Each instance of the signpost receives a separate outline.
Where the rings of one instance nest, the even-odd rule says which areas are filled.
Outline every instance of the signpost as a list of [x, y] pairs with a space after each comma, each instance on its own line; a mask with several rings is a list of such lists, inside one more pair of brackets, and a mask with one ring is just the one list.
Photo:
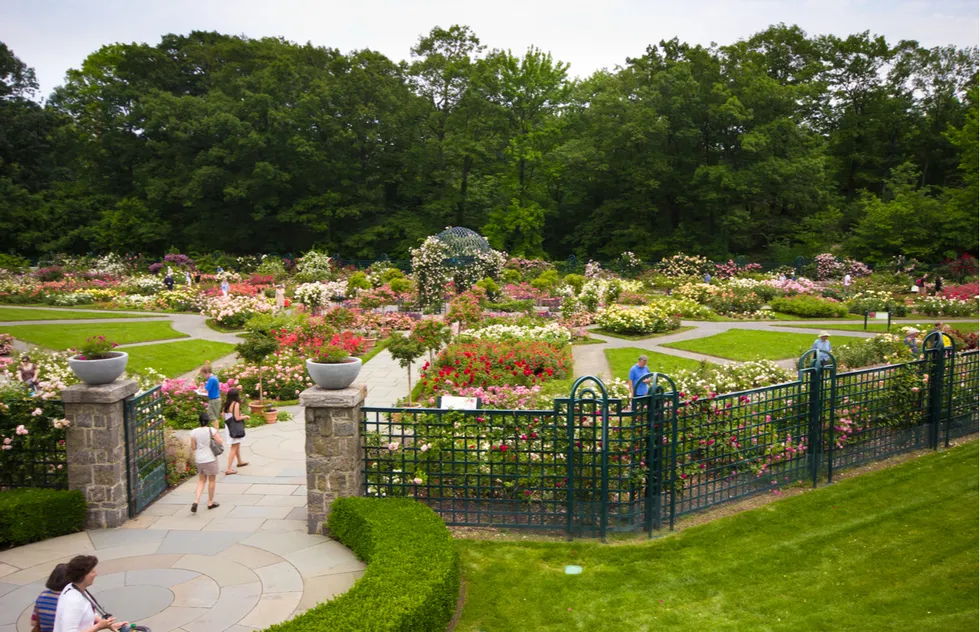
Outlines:
[[867, 330], [868, 322], [869, 319], [874, 320], [887, 320], [887, 331], [890, 332], [891, 320], [891, 315], [890, 311], [880, 312], [870, 311], [872, 312], [866, 312], [864, 322], [864, 329]]

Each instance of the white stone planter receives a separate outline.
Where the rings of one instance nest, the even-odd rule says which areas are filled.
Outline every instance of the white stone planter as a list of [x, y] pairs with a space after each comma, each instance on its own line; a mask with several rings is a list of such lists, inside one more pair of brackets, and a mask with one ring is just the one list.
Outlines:
[[70, 368], [81, 381], [90, 385], [99, 385], [112, 383], [124, 373], [128, 360], [128, 354], [124, 352], [112, 352], [112, 357], [95, 360], [81, 360], [71, 356], [68, 361]]
[[362, 360], [358, 358], [349, 358], [346, 362], [338, 363], [317, 363], [307, 359], [306, 363], [307, 371], [311, 378], [319, 387], [332, 390], [343, 389], [349, 386], [356, 378], [362, 368]]

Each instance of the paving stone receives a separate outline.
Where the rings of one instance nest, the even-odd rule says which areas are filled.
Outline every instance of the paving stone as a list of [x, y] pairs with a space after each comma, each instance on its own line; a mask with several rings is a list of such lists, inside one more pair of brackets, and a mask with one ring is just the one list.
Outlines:
[[305, 528], [303, 533], [289, 532], [277, 532], [261, 531], [244, 539], [239, 543], [262, 549], [283, 557], [289, 553], [321, 544], [330, 540], [326, 536], [305, 534]]
[[240, 506], [235, 508], [228, 515], [232, 518], [259, 518], [282, 519], [286, 518], [291, 511], [291, 507], [249, 506]]
[[298, 550], [283, 555], [284, 559], [293, 564], [304, 578], [308, 578], [331, 574], [361, 571], [367, 566], [353, 554], [354, 553], [338, 542], [330, 540], [315, 546]]
[[209, 524], [213, 517], [206, 515], [196, 515], [188, 513], [188, 515], [182, 515], [157, 517], [155, 522], [148, 526], [147, 529], [158, 530], [199, 531]]
[[262, 524], [267, 520], [264, 518], [245, 518], [228, 517], [224, 518], [217, 518], [211, 521], [202, 531], [236, 531], [245, 532], [250, 534], [260, 529]]
[[12, 625], [16, 624], [18, 618], [25, 608], [33, 604], [39, 593], [45, 589], [41, 581], [21, 586], [5, 595], [0, 598], [0, 625]]
[[287, 496], [277, 496], [273, 495], [261, 497], [256, 506], [265, 506], [288, 507], [293, 508], [306, 506], [307, 502], [305, 491], [302, 496], [293, 495]]
[[142, 514], [133, 519], [129, 519], [118, 528], [125, 529], [145, 529], [150, 527], [155, 522], [162, 517], [149, 514]]
[[288, 562], [284, 561], [279, 563], [256, 569], [256, 573], [259, 577], [263, 586], [263, 594], [283, 592], [302, 592], [304, 589], [303, 579], [295, 567]]
[[182, 554], [164, 554], [160, 555], [151, 555], [130, 557], [112, 560], [104, 561], [100, 558], [98, 569], [100, 573], [107, 574], [123, 573], [133, 570], [143, 570], [153, 568], [169, 568], [181, 558]]
[[0, 597], [9, 593], [16, 589], [20, 588], [20, 585], [16, 584], [0, 582]]
[[159, 543], [165, 538], [165, 533], [153, 530], [109, 529], [93, 530], [89, 532], [89, 536], [97, 551], [110, 548], [151, 543]]
[[198, 572], [176, 568], [168, 568], [164, 569], [156, 569], [136, 570], [125, 572], [125, 581], [126, 585], [133, 585], [150, 584], [168, 588], [191, 580], [201, 575]]
[[111, 589], [94, 593], [104, 609], [121, 621], [142, 622], [168, 608], [174, 600], [174, 595], [167, 587], [145, 584]]
[[308, 528], [307, 520], [290, 520], [267, 520], [260, 529], [260, 531], [267, 532], [281, 532], [292, 531], [306, 533]]
[[261, 596], [258, 603], [239, 623], [243, 625], [261, 629], [288, 619], [295, 610], [302, 596], [302, 592], [283, 592], [281, 593], [266, 593]]
[[249, 533], [235, 532], [215, 532], [167, 531], [165, 540], [161, 544], [158, 552], [162, 554], [173, 553], [179, 553], [217, 556], [224, 550], [235, 543], [247, 537]]
[[253, 484], [245, 494], [252, 495], [256, 494], [264, 496], [269, 495], [280, 495], [287, 496], [291, 494], [297, 489], [297, 485], [263, 484]]
[[363, 574], [363, 570], [359, 571], [304, 578], [304, 593], [297, 608], [300, 612], [304, 612], [318, 604], [331, 599], [348, 591]]
[[18, 568], [9, 564], [0, 563], [0, 578], [20, 570]]
[[126, 586], [126, 572], [121, 572], [107, 573], [103, 572], [101, 563], [98, 568], [99, 573], [95, 582], [91, 588], [91, 592], [97, 594], [101, 592]]
[[201, 555], [186, 555], [174, 564], [174, 568], [179, 568], [196, 571], [211, 578], [222, 588], [260, 581], [258, 577], [252, 570], [237, 562], [217, 556]]
[[163, 632], [169, 631], [194, 621], [209, 613], [207, 608], [181, 607], [173, 607], [173, 606], [151, 617], [138, 619], [136, 623], [147, 627], [152, 630], [159, 630]]
[[256, 577], [255, 581], [251, 583], [225, 587], [221, 589], [218, 601], [205, 614], [191, 622], [180, 626], [188, 632], [221, 632], [237, 624], [258, 602], [261, 591], [261, 584]]
[[154, 504], [144, 510], [141, 515], [160, 516], [171, 516], [180, 511], [180, 508], [170, 504], [163, 504], [159, 502], [155, 502]]
[[286, 518], [293, 520], [305, 520], [309, 517], [306, 505], [301, 507], [297, 507], [293, 509], [287, 514]]
[[284, 561], [281, 557], [265, 550], [241, 544], [235, 544], [227, 549], [222, 553], [222, 557], [239, 563], [251, 569], [257, 569], [266, 566]]
[[193, 579], [170, 588], [174, 595], [173, 606], [178, 607], [210, 608], [216, 604], [220, 594], [220, 586], [210, 577], [199, 575]]
[[127, 545], [98, 550], [94, 554], [100, 559], [100, 566], [103, 561], [132, 557], [150, 555], [156, 554], [160, 544], [154, 542], [152, 543]]

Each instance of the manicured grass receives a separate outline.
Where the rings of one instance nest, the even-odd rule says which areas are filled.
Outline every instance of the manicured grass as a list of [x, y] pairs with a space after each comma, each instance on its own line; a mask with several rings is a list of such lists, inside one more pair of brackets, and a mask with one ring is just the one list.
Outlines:
[[380, 353], [384, 349], [386, 348], [391, 338], [384, 338], [377, 341], [374, 347], [368, 352], [361, 356], [362, 361], [362, 365], [370, 360]]
[[732, 329], [726, 332], [707, 337], [664, 344], [664, 346], [740, 361], [760, 360], [761, 359], [776, 360], [797, 357], [804, 351], [810, 348], [817, 337], [811, 334], [784, 333], [738, 329]]
[[235, 329], [224, 327], [218, 323], [215, 319], [207, 319], [206, 322], [207, 327], [217, 332], [222, 333], [242, 333], [245, 331], [243, 328]]
[[200, 367], [207, 359], [212, 361], [234, 352], [234, 345], [227, 343], [199, 340], [190, 340], [135, 347], [124, 349], [129, 355], [127, 370], [138, 374], [151, 367], [169, 377], [175, 377]]
[[0, 322], [30, 321], [37, 320], [72, 320], [95, 319], [111, 319], [144, 318], [153, 314], [134, 314], [104, 313], [88, 313], [79, 311], [56, 309], [28, 309], [20, 307], [8, 307], [0, 306]]
[[[977, 333], [980, 328], [980, 323], [974, 321], [970, 322], [958, 321], [947, 321], [938, 319], [934, 322], [917, 324], [909, 323], [892, 323], [891, 333], [900, 334], [901, 327], [912, 326], [924, 332], [932, 331], [936, 321], [951, 325], [952, 329], [967, 333]], [[853, 331], [865, 331], [863, 324], [832, 324], [830, 325], [779, 325], [783, 327], [806, 328], [818, 328], [830, 330]], [[866, 331], [873, 332], [888, 332], [887, 324], [869, 323]]]
[[[676, 630], [682, 631], [797, 630], [975, 630], [978, 616], [978, 445], [973, 443], [837, 483], [650, 542], [612, 546], [591, 541], [561, 542], [479, 541], [457, 540], [466, 586], [466, 602], [457, 631]], [[581, 575], [564, 575], [565, 565], [582, 566]]]
[[693, 370], [701, 366], [699, 361], [678, 357], [634, 347], [626, 348], [612, 348], [604, 350], [612, 375], [624, 379], [628, 379], [629, 371], [635, 364], [639, 355], [644, 354], [648, 356], [648, 368], [653, 372], [665, 373], [669, 375], [681, 369]]
[[589, 331], [596, 334], [632, 341], [641, 341], [675, 334], [695, 329], [695, 326], [683, 326], [667, 332], [648, 334], [629, 334], [617, 333], [602, 329], [594, 329]]
[[606, 341], [595, 338], [588, 338], [573, 340], [571, 343], [572, 346], [578, 346], [598, 344], [606, 344]]
[[8, 333], [20, 340], [55, 350], [62, 350], [79, 347], [89, 337], [100, 335], [121, 345], [139, 342], [184, 338], [188, 335], [173, 330], [170, 320], [135, 322], [134, 323], [114, 322], [84, 324], [18, 325], [0, 327], [0, 333]]

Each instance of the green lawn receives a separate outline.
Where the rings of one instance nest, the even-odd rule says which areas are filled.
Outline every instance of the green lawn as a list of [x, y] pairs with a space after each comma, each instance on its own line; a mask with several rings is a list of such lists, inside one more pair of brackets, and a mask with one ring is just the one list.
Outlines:
[[55, 309], [29, 309], [18, 307], [8, 307], [0, 306], [0, 322], [30, 321], [37, 320], [68, 320], [145, 318], [154, 314], [125, 314], [104, 312], [100, 313], [88, 313], [79, 311]]
[[[457, 631], [676, 630], [680, 631], [803, 630], [894, 630], [941, 631], [978, 629], [978, 445], [973, 443], [837, 483], [650, 542], [606, 546], [595, 541], [555, 542], [459, 540], [467, 599]], [[582, 575], [565, 575], [565, 565], [582, 566]]]
[[639, 355], [644, 354], [648, 356], [648, 366], [651, 371], [665, 373], [669, 375], [681, 369], [695, 370], [701, 365], [698, 361], [669, 355], [634, 347], [626, 348], [612, 348], [604, 350], [612, 375], [624, 379], [628, 379], [629, 370], [635, 365]]
[[694, 329], [694, 326], [683, 326], [676, 329], [666, 332], [647, 334], [627, 334], [611, 332], [603, 329], [596, 329], [588, 330], [592, 333], [610, 337], [634, 341], [640, 341], [675, 334]]
[[188, 337], [173, 329], [169, 320], [132, 323], [114, 322], [84, 324], [18, 325], [0, 327], [0, 333], [8, 333], [20, 340], [55, 350], [63, 350], [80, 346], [89, 337], [101, 335], [119, 344], [126, 344]]
[[199, 367], [207, 360], [213, 361], [234, 352], [234, 345], [227, 343], [199, 340], [190, 340], [127, 348], [125, 350], [129, 355], [127, 370], [138, 374], [150, 367], [169, 377], [175, 377]]
[[[936, 322], [942, 322], [950, 325], [952, 329], [967, 333], [977, 333], [980, 328], [980, 323], [973, 321], [947, 321], [938, 319], [934, 322], [917, 324], [907, 323], [892, 323], [891, 333], [900, 334], [901, 327], [913, 326], [923, 332], [927, 332], [932, 330]], [[853, 331], [865, 331], [863, 324], [802, 325], [778, 325], [782, 327], [807, 328], [818, 328], [830, 330]], [[887, 324], [868, 323], [867, 332], [887, 332]]]
[[762, 359], [775, 360], [798, 357], [805, 350], [809, 349], [817, 337], [811, 334], [785, 333], [739, 329], [732, 329], [726, 332], [707, 337], [664, 344], [664, 346], [740, 361], [758, 360]]

